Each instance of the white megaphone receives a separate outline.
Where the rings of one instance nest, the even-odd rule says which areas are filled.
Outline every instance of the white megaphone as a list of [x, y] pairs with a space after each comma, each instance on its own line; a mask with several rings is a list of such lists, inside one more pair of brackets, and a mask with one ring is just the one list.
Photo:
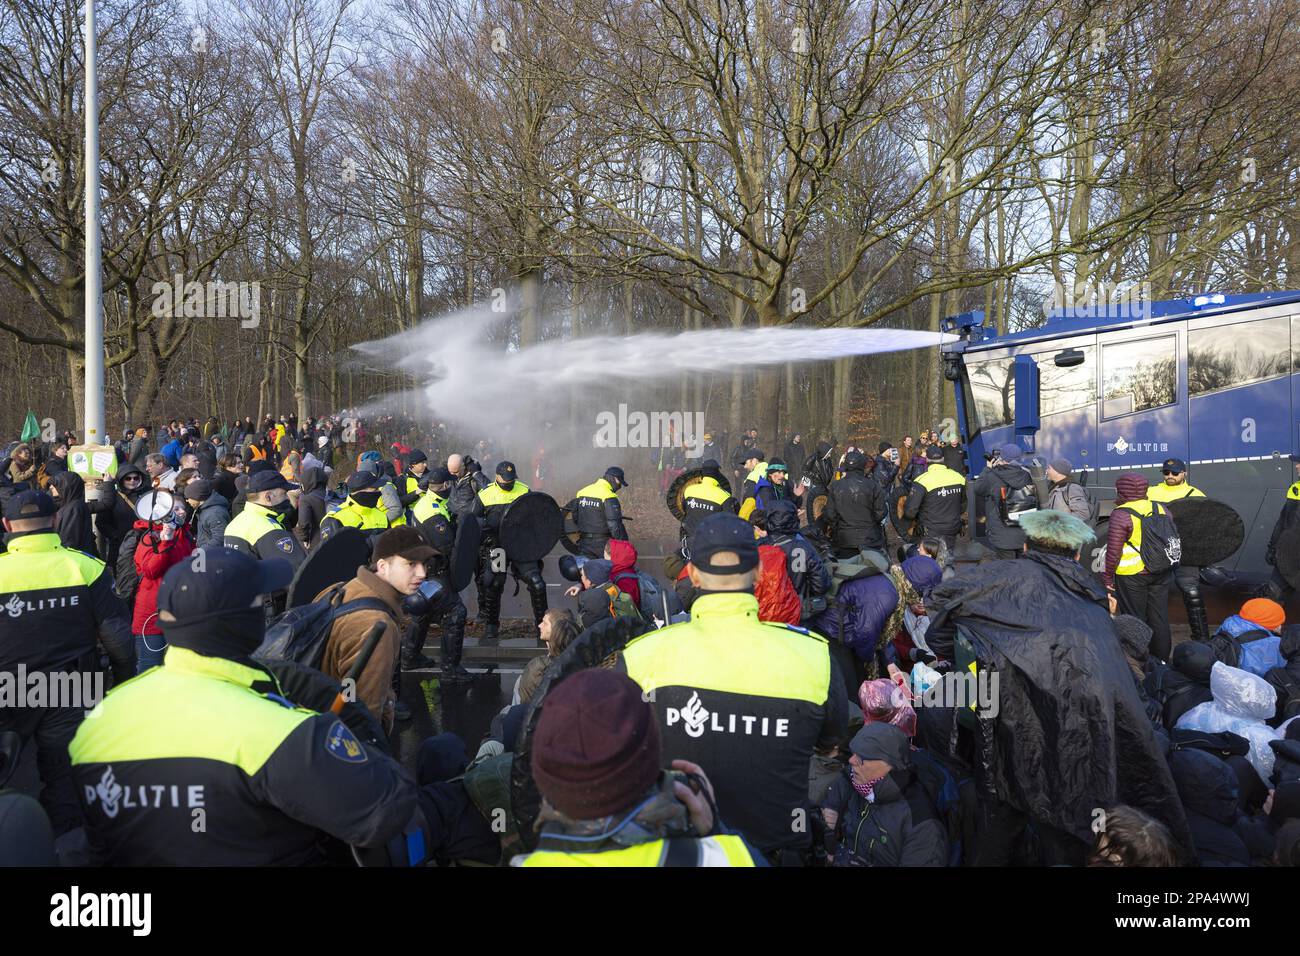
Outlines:
[[167, 518], [172, 512], [175, 504], [175, 496], [170, 492], [162, 488], [147, 490], [138, 498], [135, 507], [136, 518], [153, 523], [160, 522]]

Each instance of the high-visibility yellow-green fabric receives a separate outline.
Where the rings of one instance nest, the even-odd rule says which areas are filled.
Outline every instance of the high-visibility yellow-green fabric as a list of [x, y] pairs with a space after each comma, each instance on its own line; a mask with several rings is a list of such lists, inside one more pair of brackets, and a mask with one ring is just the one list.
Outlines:
[[69, 748], [73, 765], [173, 758], [200, 758], [237, 766], [249, 775], [255, 774], [292, 731], [315, 713], [309, 710], [286, 707], [250, 688], [252, 683], [269, 681], [266, 673], [224, 658], [208, 657], [177, 646], [169, 646], [162, 664], [114, 688], [81, 724]]
[[750, 471], [746, 477], [747, 481], [757, 482], [765, 476], [768, 462], [761, 462]]
[[252, 549], [267, 532], [285, 530], [276, 517], [276, 513], [262, 505], [251, 502], [247, 502], [241, 512], [227, 524], [224, 533], [225, 537], [231, 537], [246, 542]]
[[930, 463], [927, 470], [915, 479], [915, 483], [927, 491], [945, 487], [965, 485], [967, 480], [962, 474], [939, 463]]
[[692, 483], [686, 488], [683, 497], [688, 498], [698, 498], [718, 504], [725, 502], [730, 495], [718, 483], [715, 478], [705, 477], [699, 481]]
[[1147, 499], [1151, 501], [1166, 502], [1192, 497], [1206, 497], [1200, 490], [1186, 483], [1174, 486], [1173, 487], [1163, 482], [1149, 486]]
[[1288, 500], [1300, 500], [1300, 482], [1296, 482], [1289, 487], [1286, 496]]
[[777, 623], [759, 621], [757, 600], [751, 592], [729, 592], [700, 595], [691, 608], [691, 620], [652, 631], [629, 642], [623, 652], [627, 674], [646, 691], [661, 687], [688, 686], [753, 696], [805, 700], [821, 706], [825, 701], [830, 674], [830, 657], [826, 640], [816, 634]]
[[585, 486], [577, 491], [574, 496], [576, 498], [588, 497], [602, 500], [617, 496], [608, 480], [601, 478], [594, 482]]
[[479, 492], [478, 497], [485, 507], [508, 504], [524, 494], [528, 493], [530, 489], [520, 481], [516, 480], [508, 492], [498, 484], [494, 482]]
[[[664, 865], [668, 850], [668, 840], [657, 840], [643, 844], [612, 850], [588, 853], [540, 850], [522, 857], [514, 865], [530, 867], [659, 867]], [[751, 854], [740, 837], [732, 835], [719, 835], [698, 840], [697, 866], [751, 867], [755, 865]]]
[[103, 562], [82, 552], [64, 548], [57, 533], [52, 531], [47, 533], [29, 534], [9, 539], [6, 553], [0, 555], [0, 593], [25, 592], [90, 585], [102, 574], [105, 566]]
[[334, 519], [344, 526], [364, 530], [384, 529], [390, 526], [388, 515], [381, 507], [365, 507], [349, 496], [340, 508], [326, 516]]
[[440, 514], [450, 522], [452, 517], [446, 506], [447, 499], [439, 497], [434, 491], [428, 490], [417, 501], [413, 507], [412, 512], [416, 523], [421, 524], [435, 514]]
[[[1142, 522], [1135, 517], [1132, 521], [1132, 529], [1122, 551], [1120, 560], [1114, 572], [1118, 575], [1131, 575], [1141, 573], [1146, 569], [1141, 557]], [[1116, 507], [1130, 510], [1143, 517], [1148, 517], [1152, 514], [1154, 506], [1150, 498], [1137, 501], [1131, 501]]]

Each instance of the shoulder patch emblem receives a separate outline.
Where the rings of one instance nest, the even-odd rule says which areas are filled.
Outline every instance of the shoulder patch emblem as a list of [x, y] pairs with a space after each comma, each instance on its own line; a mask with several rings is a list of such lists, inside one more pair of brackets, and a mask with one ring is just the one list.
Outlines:
[[294, 543], [292, 538], [287, 536], [280, 539], [277, 543], [277, 547], [284, 552], [288, 554], [293, 552], [293, 547]]
[[364, 763], [368, 758], [363, 747], [352, 732], [340, 719], [334, 723], [328, 733], [326, 740], [326, 749], [329, 754], [346, 763]]

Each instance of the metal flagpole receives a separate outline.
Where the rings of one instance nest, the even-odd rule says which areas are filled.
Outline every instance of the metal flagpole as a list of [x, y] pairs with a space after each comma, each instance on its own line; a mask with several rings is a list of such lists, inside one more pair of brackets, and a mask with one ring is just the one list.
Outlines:
[[96, 70], [96, 36], [94, 0], [86, 0], [85, 47], [85, 210], [86, 250], [85, 273], [85, 323], [84, 442], [90, 444], [104, 442], [104, 336], [102, 307], [98, 105]]

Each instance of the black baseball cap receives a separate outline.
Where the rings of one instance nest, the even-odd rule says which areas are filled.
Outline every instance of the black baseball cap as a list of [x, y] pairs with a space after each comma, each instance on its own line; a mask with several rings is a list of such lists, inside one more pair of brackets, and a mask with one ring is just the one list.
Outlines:
[[57, 508], [53, 500], [47, 493], [33, 489], [17, 492], [4, 503], [3, 517], [10, 520], [22, 520], [55, 516]]
[[378, 481], [378, 477], [376, 473], [367, 469], [363, 469], [353, 473], [346, 481], [347, 489], [349, 493], [370, 488], [377, 486]]
[[272, 464], [264, 459], [260, 459], [249, 462], [247, 466], [246, 473], [251, 476], [263, 472], [276, 470]]
[[622, 467], [613, 466], [606, 469], [604, 476], [606, 478], [615, 477], [623, 486], [630, 487], [630, 485], [625, 477]]
[[[689, 540], [691, 564], [703, 571], [720, 574], [739, 574], [753, 569], [759, 562], [758, 546], [752, 526], [747, 522], [734, 515], [719, 513], [702, 520]], [[734, 565], [713, 565], [710, 558], [722, 552], [733, 552], [739, 557], [739, 563]]]
[[439, 466], [428, 469], [424, 477], [422, 482], [425, 486], [442, 484], [450, 482], [452, 479], [450, 472], [445, 467]]
[[755, 446], [747, 449], [746, 460], [753, 459], [760, 461], [765, 457], [763, 452]]
[[854, 450], [845, 455], [843, 463], [843, 468], [848, 471], [864, 470], [866, 459], [864, 454], [860, 451]]
[[511, 462], [502, 460], [496, 467], [495, 471], [496, 475], [511, 481], [517, 478], [515, 465]]
[[171, 626], [182, 626], [234, 611], [242, 611], [254, 606], [261, 596], [286, 588], [294, 577], [293, 567], [288, 561], [276, 558], [259, 560], [232, 549], [218, 546], [198, 549], [193, 558], [180, 561], [167, 571], [159, 588], [157, 602], [160, 623], [164, 630]]
[[273, 470], [258, 472], [250, 476], [246, 488], [248, 493], [255, 494], [278, 489], [288, 490], [295, 487], [280, 474]]
[[1162, 467], [1162, 471], [1168, 471], [1174, 473], [1182, 473], [1187, 471], [1187, 465], [1183, 460], [1175, 458], [1171, 458], [1164, 461]]

